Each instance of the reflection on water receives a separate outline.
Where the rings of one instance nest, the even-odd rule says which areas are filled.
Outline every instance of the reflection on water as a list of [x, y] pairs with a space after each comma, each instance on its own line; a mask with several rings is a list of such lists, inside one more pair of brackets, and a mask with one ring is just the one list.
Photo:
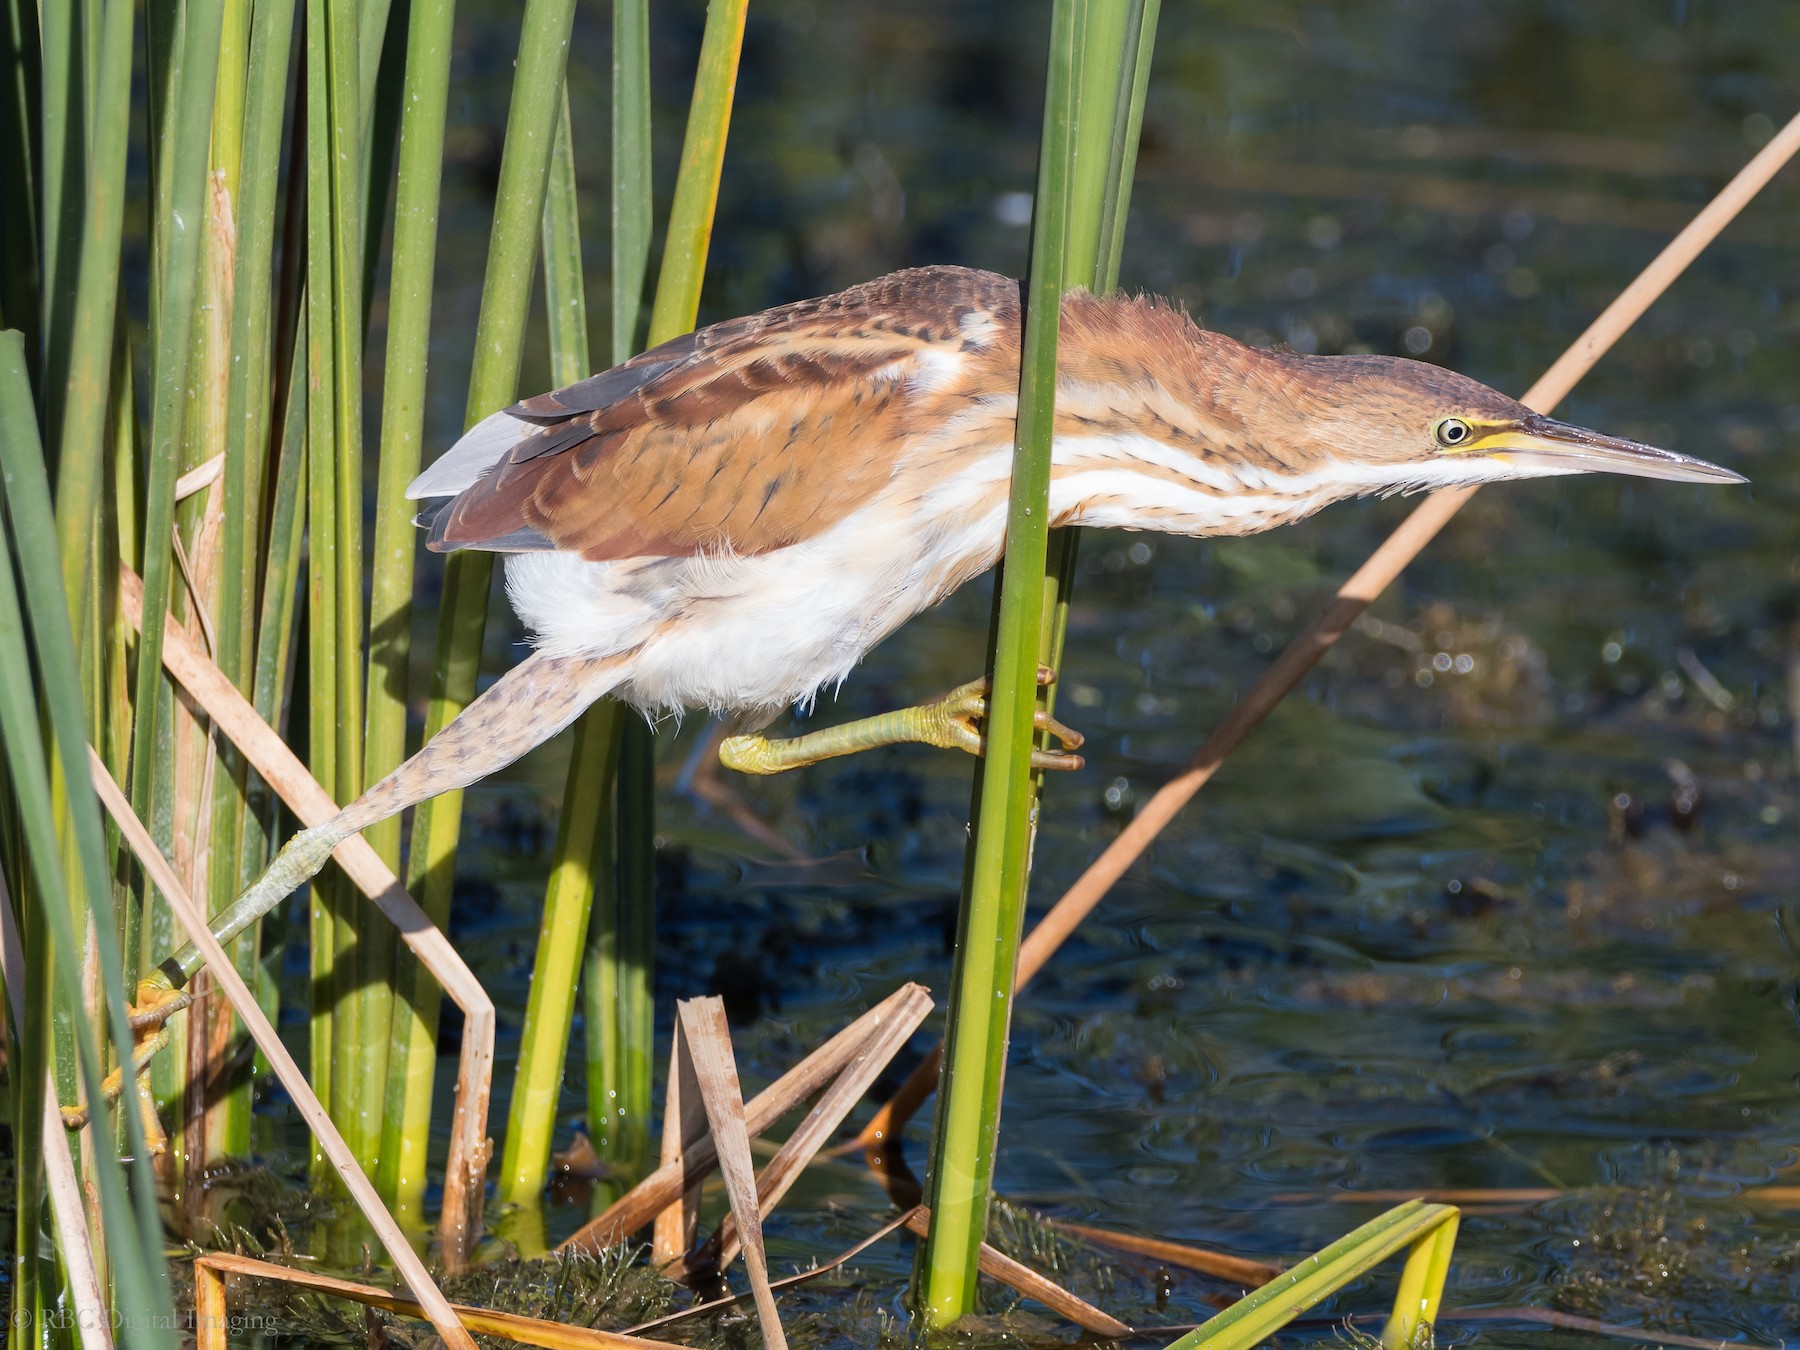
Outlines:
[[[1535, 1304], [1713, 1335], [1770, 1339], [1800, 1323], [1786, 1217], [1738, 1196], [1793, 1165], [1796, 1142], [1794, 711], [1800, 632], [1795, 334], [1800, 328], [1800, 204], [1790, 170], [1576, 391], [1572, 419], [1715, 459], [1751, 476], [1748, 489], [1563, 480], [1487, 490], [1139, 865], [1033, 987], [1017, 1013], [1000, 1190], [1050, 1214], [1282, 1257], [1319, 1246], [1372, 1211], [1297, 1197], [1419, 1187], [1645, 1187], [1640, 1193], [1474, 1211], [1459, 1242], [1453, 1304]], [[1165, 6], [1123, 277], [1171, 295], [1224, 332], [1303, 350], [1409, 352], [1519, 392], [1800, 101], [1800, 9], [1780, 3], [1225, 3]], [[734, 315], [911, 264], [950, 261], [1017, 271], [1024, 258], [1044, 44], [1041, 6], [758, 0], [750, 25], [704, 317]], [[771, 871], [724, 821], [666, 799], [660, 1010], [701, 991], [731, 993], [746, 1079], [759, 1080], [903, 978], [945, 989], [970, 766], [961, 757], [903, 748], [741, 788], [760, 813], [825, 867]], [[1223, 544], [1099, 534], [1085, 539], [1063, 706], [1090, 738], [1087, 771], [1051, 784], [1034, 895], [1052, 901], [1407, 506], [1351, 504], [1269, 537]], [[483, 4], [462, 22], [433, 389], [436, 440], [455, 432], [513, 39], [511, 5]], [[469, 796], [477, 828], [462, 943], [502, 1008], [502, 1053], [521, 1013], [561, 766], [556, 749]], [[820, 716], [858, 716], [959, 683], [979, 667], [988, 602], [976, 586], [891, 639]], [[848, 1162], [811, 1173], [770, 1226], [777, 1267], [836, 1250], [873, 1226], [883, 1198]], [[595, 294], [603, 292], [607, 13], [579, 15], [571, 77]], [[658, 12], [659, 144], [667, 170], [684, 109], [700, 7]], [[1177, 1276], [1164, 1318], [1204, 1317], [1210, 1285]], [[897, 1282], [909, 1258], [887, 1246], [863, 1266]], [[700, 727], [660, 735], [663, 763], [680, 762]], [[1454, 1336], [1498, 1347], [1522, 1335], [1485, 1323]], [[905, 1141], [921, 1166], [925, 1121]], [[582, 1109], [571, 1083], [564, 1139]]]

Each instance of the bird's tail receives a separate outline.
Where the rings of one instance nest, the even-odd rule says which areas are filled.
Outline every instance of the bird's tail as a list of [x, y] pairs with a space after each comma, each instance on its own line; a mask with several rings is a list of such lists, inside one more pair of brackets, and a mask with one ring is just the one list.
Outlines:
[[479, 696], [413, 755], [333, 818], [332, 833], [344, 838], [439, 793], [464, 787], [508, 765], [572, 723], [587, 707], [622, 682], [635, 651], [600, 657], [546, 655], [535, 651]]

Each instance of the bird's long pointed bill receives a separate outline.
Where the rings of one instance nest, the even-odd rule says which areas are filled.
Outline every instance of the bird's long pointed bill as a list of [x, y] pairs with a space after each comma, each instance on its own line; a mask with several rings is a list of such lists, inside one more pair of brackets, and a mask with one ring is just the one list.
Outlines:
[[1645, 444], [1608, 436], [1545, 417], [1534, 416], [1520, 427], [1502, 432], [1484, 440], [1478, 448], [1484, 453], [1534, 470], [1560, 472], [1605, 472], [1671, 481], [1717, 484], [1747, 482], [1744, 476], [1706, 461], [1670, 452]]

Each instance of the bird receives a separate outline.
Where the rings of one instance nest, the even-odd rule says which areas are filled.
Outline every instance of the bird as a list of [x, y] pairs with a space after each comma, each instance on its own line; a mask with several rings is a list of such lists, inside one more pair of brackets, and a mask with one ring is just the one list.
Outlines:
[[[876, 744], [912, 740], [980, 752], [985, 685], [974, 681], [935, 703], [781, 742], [755, 734], [781, 710], [842, 683], [875, 644], [997, 562], [1004, 547], [1020, 376], [1024, 302], [1019, 282], [988, 271], [941, 265], [900, 271], [843, 291], [705, 327], [562, 389], [528, 398], [477, 423], [411, 483], [430, 551], [484, 550], [505, 555], [505, 586], [534, 649], [408, 760], [328, 821], [298, 833], [212, 927], [225, 942], [317, 872], [337, 842], [430, 796], [467, 785], [519, 758], [608, 694], [652, 716], [700, 708], [740, 716], [747, 730], [721, 744], [720, 759], [745, 772], [776, 772]], [[1691, 483], [1742, 483], [1742, 476], [1705, 461], [1556, 421], [1471, 378], [1424, 362], [1379, 355], [1314, 355], [1250, 346], [1201, 327], [1179, 306], [1153, 297], [1072, 291], [1061, 300], [1049, 510], [1052, 525], [1241, 537], [1293, 522], [1345, 498], [1601, 471]], [[191, 947], [166, 960], [138, 989], [134, 1021], [152, 1031], [179, 1005], [200, 960]], [[1040, 714], [1063, 748], [1036, 751], [1041, 768], [1077, 767], [1078, 734]]]

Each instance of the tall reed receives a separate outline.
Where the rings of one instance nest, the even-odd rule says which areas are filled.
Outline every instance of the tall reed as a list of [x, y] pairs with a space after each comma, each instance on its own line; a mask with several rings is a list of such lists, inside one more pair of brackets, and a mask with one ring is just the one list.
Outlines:
[[[23, 334], [0, 332], [0, 489], [4, 496], [4, 540], [0, 540], [0, 733], [14, 813], [8, 813], [7, 864], [30, 921], [43, 928], [50, 960], [26, 965], [27, 1008], [58, 1007], [56, 1021], [78, 1067], [82, 1094], [89, 1103], [103, 1101], [104, 1047], [127, 1060], [133, 1043], [122, 996], [124, 973], [108, 858], [97, 804], [86, 780], [88, 739], [69, 602], [63, 589], [51, 500], [26, 365]], [[89, 1131], [83, 1152], [88, 1181], [97, 1195], [94, 1214], [117, 1310], [143, 1328], [141, 1344], [174, 1346], [173, 1315], [162, 1257], [162, 1232], [143, 1121], [132, 1111], [122, 1121], [131, 1184], [107, 1129]], [[20, 1265], [11, 1324], [21, 1345], [47, 1326], [41, 1315], [57, 1304], [54, 1268], [33, 1259]], [[44, 1082], [44, 1047], [16, 1026], [14, 1081], [36, 1087]], [[36, 1255], [42, 1192], [21, 1187], [17, 1251]], [[98, 1034], [79, 998], [89, 955], [97, 967], [105, 1037]], [[67, 791], [60, 823], [51, 810], [50, 759], [57, 764]], [[43, 1117], [14, 1115], [14, 1142], [37, 1135]], [[26, 1110], [38, 1111], [42, 1097], [27, 1089], [13, 1094]], [[49, 726], [47, 758], [40, 717], [45, 712]], [[53, 1022], [47, 1018], [35, 1031], [49, 1034]], [[84, 936], [75, 916], [92, 920]], [[22, 570], [15, 580], [12, 559], [15, 552]]]
[[[554, 141], [561, 111], [564, 71], [573, 16], [573, 0], [530, 0], [524, 12], [469, 383], [465, 424], [469, 426], [514, 400]], [[453, 554], [447, 563], [425, 736], [430, 738], [466, 706], [475, 693], [492, 570], [491, 555], [467, 551]], [[415, 812], [407, 874], [409, 888], [439, 927], [447, 922], [461, 818], [461, 790], [425, 801]], [[398, 1122], [390, 1120], [383, 1134], [404, 1140], [405, 1171], [397, 1177], [396, 1192], [410, 1199], [421, 1189], [436, 1054], [424, 1048], [435, 1040], [436, 993], [431, 993], [417, 1005], [418, 1030], [409, 1036]]]
[[1013, 984], [1037, 811], [1037, 784], [1030, 768], [1039, 661], [1058, 656], [1074, 556], [1072, 531], [1057, 550], [1058, 568], [1049, 572], [1048, 499], [1060, 294], [1075, 286], [1109, 286], [1115, 274], [1156, 15], [1156, 0], [1120, 5], [1100, 0], [1057, 0], [1051, 18], [1050, 55], [1026, 305], [1017, 436], [1006, 543], [990, 641], [991, 681], [985, 755], [976, 772], [946, 1047], [927, 1187], [933, 1218], [921, 1264], [917, 1303], [928, 1326], [945, 1326], [972, 1310], [997, 1142]]
[[[371, 660], [367, 701], [367, 757], [371, 773], [399, 762], [405, 755], [407, 682], [416, 543], [411, 508], [403, 495], [421, 460], [439, 206], [455, 0], [413, 0], [409, 7], [403, 87], [381, 423], [370, 621]], [[441, 990], [417, 962], [397, 953], [389, 980], [394, 989], [376, 1185], [403, 1223], [417, 1224], [426, 1183], [427, 1148]], [[397, 873], [400, 865], [401, 824], [396, 818], [364, 832], [372, 847]]]
[[[533, 1204], [545, 1181], [574, 1005], [582, 932], [587, 932], [589, 1128], [613, 1161], [628, 1169], [641, 1166], [646, 1155], [653, 1030], [650, 988], [654, 933], [651, 840], [646, 821], [651, 790], [647, 735], [640, 720], [609, 699], [584, 714], [577, 725], [532, 984], [501, 1172], [502, 1197], [520, 1204]], [[689, 331], [696, 320], [741, 47], [748, 0], [722, 0], [709, 8], [650, 328], [651, 346]], [[648, 167], [647, 75], [635, 68], [648, 54], [635, 17], [620, 17], [628, 43], [615, 63], [629, 63], [614, 97], [627, 122], [614, 133], [628, 153], [615, 159], [615, 221], [624, 218], [632, 232], [620, 247], [630, 275], [642, 276], [643, 238], [618, 203], [641, 186]], [[630, 342], [636, 308], [635, 293], [615, 292], [615, 340]], [[631, 775], [614, 789], [621, 762], [631, 767]], [[551, 253], [568, 254], [571, 245], [560, 238]]]

